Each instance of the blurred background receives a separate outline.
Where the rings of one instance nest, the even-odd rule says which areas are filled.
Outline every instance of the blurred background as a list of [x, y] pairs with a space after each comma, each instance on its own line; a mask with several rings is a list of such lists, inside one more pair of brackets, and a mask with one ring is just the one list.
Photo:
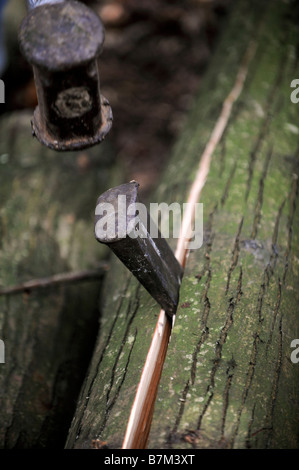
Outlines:
[[[112, 130], [107, 138], [112, 142], [118, 159], [122, 162], [129, 179], [134, 179], [139, 182], [144, 193], [150, 192], [155, 185], [158, 177], [164, 167], [170, 153], [170, 149], [183, 125], [188, 110], [192, 105], [193, 96], [200, 85], [200, 80], [211, 55], [221, 28], [228, 12], [231, 0], [187, 0], [183, 1], [155, 0], [104, 0], [92, 1], [83, 1], [99, 14], [105, 27], [106, 37], [100, 63], [101, 92], [110, 102], [113, 111], [114, 121]], [[34, 109], [37, 103], [31, 67], [20, 54], [17, 37], [19, 24], [26, 13], [25, 0], [0, 0], [1, 30], [0, 75], [6, 85], [6, 102], [0, 106], [0, 114], [25, 109]]]

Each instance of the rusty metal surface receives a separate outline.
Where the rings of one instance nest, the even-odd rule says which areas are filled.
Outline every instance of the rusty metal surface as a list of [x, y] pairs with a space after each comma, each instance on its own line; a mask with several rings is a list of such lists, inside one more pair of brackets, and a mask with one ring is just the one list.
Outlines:
[[104, 29], [100, 18], [90, 8], [79, 2], [73, 0], [60, 3], [48, 4], [35, 8], [26, 16], [22, 23], [20, 33], [21, 48], [24, 55], [30, 63], [51, 72], [65, 71], [90, 62], [100, 55], [104, 41]]
[[[95, 219], [95, 235], [97, 240], [101, 243], [105, 243], [133, 274], [165, 311], [170, 316], [174, 315], [176, 311], [179, 299], [179, 290], [183, 271], [167, 242], [162, 236], [157, 228], [158, 236], [153, 239], [149, 233], [150, 221], [150, 215], [146, 213], [146, 221], [136, 215], [138, 209], [132, 211], [128, 211], [128, 206], [134, 207], [134, 203], [139, 203], [138, 198], [138, 183], [132, 182], [109, 189], [98, 198]], [[107, 203], [111, 204], [115, 211], [114, 226], [114, 236], [110, 237], [105, 233], [98, 230], [98, 223], [103, 222], [102, 218], [106, 216], [104, 212]], [[127, 217], [123, 217], [124, 214], [119, 212], [119, 196], [125, 196], [125, 211], [131, 213]], [[138, 236], [134, 237], [134, 226], [133, 222], [138, 224]], [[146, 235], [143, 237], [140, 236], [141, 233]]]
[[97, 60], [102, 50], [104, 39], [104, 29], [100, 19], [91, 9], [76, 1], [66, 1], [61, 3], [47, 4], [33, 9], [26, 17], [22, 23], [19, 34], [20, 47], [25, 57], [33, 66], [34, 75], [38, 100], [38, 106], [34, 113], [32, 123], [33, 133], [41, 143], [55, 150], [61, 151], [68, 150], [78, 150], [101, 142], [109, 131], [112, 125], [112, 111], [108, 101], [100, 93], [100, 84]]
[[66, 128], [64, 125], [60, 127], [58, 121], [57, 128], [57, 133], [54, 127], [52, 133], [49, 132], [50, 125], [45, 125], [45, 121], [41, 117], [39, 105], [35, 110], [32, 121], [31, 122], [33, 135], [43, 144], [52, 149], [58, 151], [62, 151], [81, 150], [92, 146], [102, 142], [110, 130], [112, 125], [112, 111], [109, 102], [101, 94], [101, 123], [94, 130], [92, 129], [90, 133], [75, 135], [70, 135], [73, 131], [74, 126], [85, 129], [91, 124], [87, 120], [87, 126], [84, 127], [84, 122], [73, 119], [69, 119]]

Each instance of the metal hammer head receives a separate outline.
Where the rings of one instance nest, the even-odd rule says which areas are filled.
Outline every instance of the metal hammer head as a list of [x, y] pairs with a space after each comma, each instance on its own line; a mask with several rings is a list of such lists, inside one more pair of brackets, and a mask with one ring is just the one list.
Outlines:
[[39, 141], [48, 147], [57, 151], [76, 150], [86, 148], [101, 142], [109, 131], [112, 125], [112, 111], [108, 101], [100, 93], [100, 82], [97, 62], [104, 42], [104, 28], [99, 17], [90, 8], [79, 2], [78, 1], [37, 2], [42, 6], [36, 6], [36, 2], [30, 2], [32, 9], [22, 22], [19, 33], [19, 40], [22, 53], [33, 67], [38, 103], [32, 122], [33, 133]]
[[107, 245], [133, 274], [160, 305], [169, 316], [175, 315], [179, 299], [179, 291], [183, 270], [165, 239], [155, 226], [155, 234], [158, 236], [152, 237], [149, 232], [151, 226], [151, 233], [154, 225], [144, 205], [138, 201], [138, 184], [135, 181], [109, 189], [98, 198], [95, 214], [95, 236], [98, 241]]

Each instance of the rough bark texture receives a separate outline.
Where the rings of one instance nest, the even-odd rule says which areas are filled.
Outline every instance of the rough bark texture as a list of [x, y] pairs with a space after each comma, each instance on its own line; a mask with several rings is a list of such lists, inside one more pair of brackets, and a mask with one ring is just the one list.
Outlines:
[[[266, 2], [263, 8], [259, 8], [260, 2], [238, 1], [209, 68], [189, 120], [152, 202], [185, 202], [201, 155], [221, 110], [222, 104], [233, 86], [237, 73], [250, 40], [256, 40], [257, 50], [250, 64], [244, 88], [234, 107], [224, 135], [213, 156], [209, 175], [201, 197], [204, 207], [204, 244], [189, 255], [180, 294], [180, 305], [167, 354], [157, 399], [148, 448], [298, 448], [299, 383], [299, 365], [291, 362], [291, 341], [299, 336], [298, 305], [299, 258], [297, 197], [298, 193], [298, 106], [290, 101], [290, 82], [299, 75], [297, 51], [298, 31], [296, 24], [296, 5], [282, 1]], [[154, 329], [159, 307], [115, 258], [108, 275], [100, 304], [101, 326], [95, 350], [69, 433], [66, 448], [90, 448], [95, 438], [112, 448], [121, 447], [136, 389]]]
[[[113, 153], [108, 142], [87, 151], [76, 153], [57, 153], [47, 149], [31, 137], [30, 112], [5, 115], [1, 118], [0, 129], [0, 287], [5, 287], [56, 274], [97, 268], [106, 254], [94, 239], [93, 230], [94, 208], [98, 193], [111, 186], [114, 163]], [[90, 281], [55, 285], [9, 296], [0, 295], [0, 337], [5, 343], [5, 363], [0, 365], [0, 448], [63, 447], [74, 410], [76, 400], [92, 351], [98, 324], [96, 308], [101, 281], [97, 279]]]

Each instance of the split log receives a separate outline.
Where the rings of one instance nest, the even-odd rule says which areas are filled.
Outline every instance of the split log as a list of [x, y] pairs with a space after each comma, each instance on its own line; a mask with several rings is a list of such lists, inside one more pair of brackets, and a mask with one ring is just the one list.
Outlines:
[[98, 326], [97, 303], [103, 275], [102, 265], [107, 253], [101, 250], [94, 238], [93, 229], [94, 207], [98, 193], [112, 185], [115, 163], [114, 153], [108, 142], [83, 152], [57, 153], [42, 146], [31, 134], [31, 113], [26, 111], [3, 115], [0, 124], [0, 291], [6, 289], [6, 294], [0, 292], [0, 337], [5, 347], [5, 363], [0, 363], [0, 448], [63, 447], [75, 407], [76, 401], [92, 351]]
[[[200, 89], [192, 112], [152, 202], [186, 202], [202, 154], [218, 121], [224, 102], [230, 103], [232, 90], [239, 73], [246, 75], [239, 97], [230, 110], [220, 141], [213, 150], [209, 173], [199, 201], [204, 205], [204, 244], [189, 254], [180, 293], [180, 301], [158, 392], [148, 444], [148, 448], [298, 448], [299, 382], [298, 365], [291, 360], [291, 341], [299, 336], [298, 303], [298, 205], [298, 106], [291, 101], [290, 81], [299, 76], [296, 16], [296, 3], [279, 1], [262, 3], [245, 0], [236, 2]], [[118, 261], [114, 258], [100, 303], [101, 325], [94, 353], [68, 436], [66, 448], [121, 447], [135, 394], [160, 308]]]

